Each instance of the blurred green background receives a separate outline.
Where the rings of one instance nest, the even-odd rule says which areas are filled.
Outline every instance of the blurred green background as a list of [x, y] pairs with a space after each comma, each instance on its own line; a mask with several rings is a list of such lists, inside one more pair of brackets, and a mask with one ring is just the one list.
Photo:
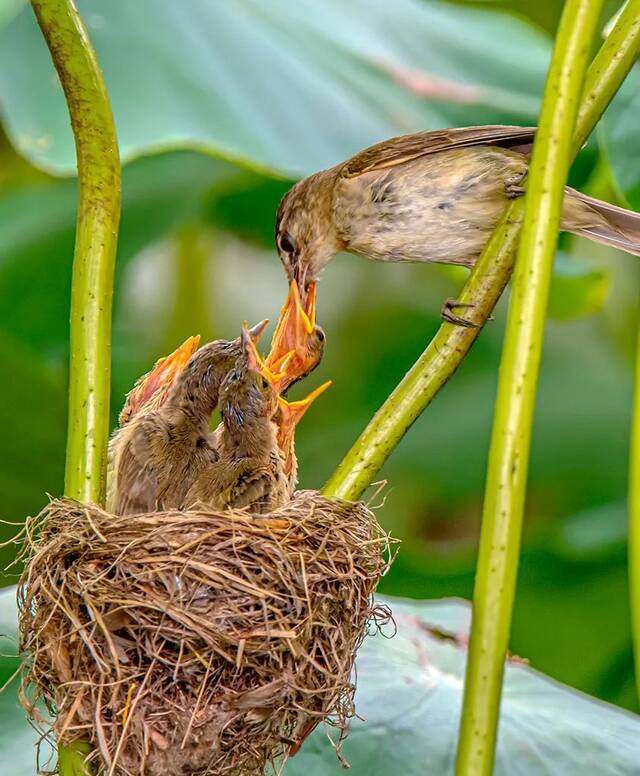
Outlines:
[[[513, 0], [451, 4], [414, 0], [301, 0], [230, 0], [223, 2], [152, 0], [79, 0], [78, 5], [94, 41], [112, 98], [124, 163], [123, 213], [114, 304], [112, 420], [136, 378], [189, 335], [233, 337], [244, 319], [276, 318], [287, 285], [272, 244], [273, 218], [280, 197], [298, 176], [339, 161], [364, 146], [390, 135], [443, 126], [495, 122], [534, 124], [561, 0]], [[556, 266], [535, 423], [525, 537], [511, 647], [545, 673], [601, 698], [635, 709], [625, 559], [627, 456], [639, 271], [637, 259], [562, 235]], [[19, 0], [0, 0], [0, 104], [3, 132], [0, 142], [0, 493], [0, 517], [14, 523], [39, 510], [49, 494], [61, 493], [65, 439], [69, 293], [76, 196], [72, 139], [59, 86], [29, 8]], [[381, 590], [410, 597], [471, 596], [488, 444], [505, 314], [505, 300], [460, 370], [416, 424], [380, 475], [388, 481], [378, 518], [404, 544]], [[381, 266], [345, 255], [328, 267], [319, 290], [319, 317], [329, 340], [324, 362], [300, 393], [330, 378], [335, 384], [306, 417], [297, 435], [302, 487], [320, 487], [365, 424], [437, 330], [441, 303], [460, 288], [466, 272], [433, 266]], [[640, 208], [640, 91], [636, 72], [573, 168], [571, 182], [589, 193]], [[11, 544], [1, 551], [5, 564], [13, 558]], [[11, 537], [16, 527], [4, 524], [1, 535]], [[4, 584], [15, 582], [15, 568], [5, 574]], [[612, 2], [603, 23], [617, 10]]]

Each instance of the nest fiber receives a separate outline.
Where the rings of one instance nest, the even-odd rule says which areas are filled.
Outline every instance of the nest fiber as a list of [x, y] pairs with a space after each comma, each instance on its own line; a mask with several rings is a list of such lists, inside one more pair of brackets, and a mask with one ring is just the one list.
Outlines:
[[206, 508], [118, 517], [97, 507], [55, 499], [37, 517], [27, 520], [24, 558], [26, 565], [20, 587], [20, 645], [27, 654], [22, 695], [26, 709], [36, 717], [36, 702], [43, 702], [56, 721], [53, 732], [65, 743], [80, 739], [91, 742], [91, 759], [108, 774], [259, 774], [267, 764], [287, 756], [316, 722], [330, 716], [339, 727], [353, 714], [352, 666], [355, 652], [375, 614], [371, 604], [372, 594], [388, 563], [389, 541], [366, 505], [327, 499], [312, 491], [301, 491], [284, 508], [260, 518], [233, 511], [217, 512]]

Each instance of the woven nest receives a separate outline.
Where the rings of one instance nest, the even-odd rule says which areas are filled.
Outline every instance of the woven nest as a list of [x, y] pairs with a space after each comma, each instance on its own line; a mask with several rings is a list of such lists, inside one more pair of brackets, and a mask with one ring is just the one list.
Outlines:
[[243, 512], [200, 510], [166, 512], [117, 517], [95, 507], [65, 500], [53, 500], [40, 515], [27, 521], [24, 555], [26, 566], [20, 585], [20, 645], [28, 655], [23, 680], [23, 704], [37, 719], [36, 703], [42, 700], [55, 722], [53, 731], [65, 743], [81, 739], [92, 743], [91, 758], [110, 774], [257, 774], [295, 749], [314, 723], [329, 717], [341, 729], [354, 713], [352, 671], [355, 652], [367, 629], [386, 613], [372, 609], [372, 594], [389, 561], [389, 541], [367, 506], [328, 499], [304, 490], [283, 508], [260, 519]]

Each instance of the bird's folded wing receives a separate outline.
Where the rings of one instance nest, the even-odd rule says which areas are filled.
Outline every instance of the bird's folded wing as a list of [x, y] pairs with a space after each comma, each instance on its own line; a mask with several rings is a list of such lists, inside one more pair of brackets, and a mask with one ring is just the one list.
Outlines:
[[228, 505], [234, 508], [241, 509], [247, 507], [259, 512], [261, 507], [269, 507], [271, 500], [271, 493], [273, 486], [273, 475], [267, 467], [251, 467], [239, 473], [237, 479], [227, 492]]
[[347, 161], [339, 171], [342, 178], [352, 178], [364, 173], [391, 167], [428, 155], [455, 148], [479, 145], [495, 145], [503, 147], [528, 146], [532, 141], [537, 128], [500, 125], [489, 125], [422, 132], [393, 138], [366, 149]]
[[152, 424], [140, 423], [133, 428], [119, 458], [116, 480], [117, 491], [115, 501], [116, 506], [115, 513], [121, 515], [141, 513], [153, 511], [158, 508], [159, 486], [157, 475], [152, 464], [152, 450], [153, 438], [157, 431]]

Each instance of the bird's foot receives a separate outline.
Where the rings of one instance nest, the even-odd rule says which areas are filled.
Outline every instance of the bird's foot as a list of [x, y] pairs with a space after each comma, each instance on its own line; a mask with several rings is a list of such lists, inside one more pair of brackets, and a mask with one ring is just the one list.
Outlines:
[[507, 198], [514, 199], [521, 196], [525, 193], [525, 189], [522, 184], [528, 172], [525, 168], [523, 172], [515, 174], [506, 179], [505, 178], [504, 187]]
[[475, 323], [457, 315], [453, 311], [457, 308], [473, 308], [476, 306], [471, 303], [464, 303], [452, 298], [450, 298], [445, 300], [441, 309], [441, 318], [445, 321], [452, 324], [468, 328], [478, 328], [479, 324]]

